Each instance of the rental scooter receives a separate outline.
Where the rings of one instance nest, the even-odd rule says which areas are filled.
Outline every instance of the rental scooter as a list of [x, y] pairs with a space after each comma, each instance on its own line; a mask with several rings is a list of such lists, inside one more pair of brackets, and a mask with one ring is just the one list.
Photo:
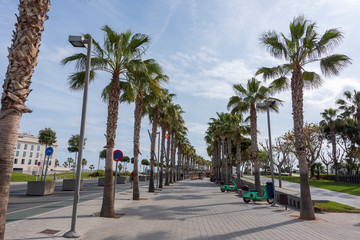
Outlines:
[[225, 183], [221, 184], [220, 182], [221, 186], [221, 190], [222, 192], [229, 191], [235, 191], [237, 190], [237, 186], [235, 181], [232, 181], [234, 185], [232, 188], [229, 184], [223, 184]]
[[268, 200], [266, 201], [270, 204], [274, 203], [273, 202], [273, 189], [272, 182], [267, 182], [265, 186], [264, 184], [262, 187], [264, 194], [262, 197], [258, 196], [258, 191], [256, 190], [249, 190], [247, 186], [243, 186], [241, 189], [245, 191], [243, 194], [243, 200], [245, 203], [249, 203], [251, 200], [256, 201]]

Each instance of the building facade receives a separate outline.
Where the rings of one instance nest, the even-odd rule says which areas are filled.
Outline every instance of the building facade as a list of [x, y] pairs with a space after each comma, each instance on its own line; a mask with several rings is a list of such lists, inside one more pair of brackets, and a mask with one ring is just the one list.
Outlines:
[[[44, 164], [44, 160], [47, 161], [48, 157], [47, 155], [45, 160], [45, 145], [38, 143], [38, 137], [25, 133], [19, 133], [17, 145], [15, 152], [15, 156], [13, 168], [13, 172], [19, 172], [27, 174], [36, 175], [41, 175], [42, 168]], [[51, 146], [54, 150], [52, 155], [49, 158], [48, 173], [54, 171], [57, 149], [58, 145], [56, 143]]]

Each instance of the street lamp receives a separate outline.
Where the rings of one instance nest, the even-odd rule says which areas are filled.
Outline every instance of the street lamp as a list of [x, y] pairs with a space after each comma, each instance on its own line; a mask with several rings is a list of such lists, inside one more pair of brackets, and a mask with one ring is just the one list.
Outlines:
[[258, 108], [265, 108], [266, 106], [267, 112], [268, 130], [269, 142], [269, 146], [270, 154], [269, 152], [270, 158], [270, 163], [272, 179], [273, 187], [273, 196], [274, 196], [272, 205], [270, 205], [274, 207], [277, 206], [276, 202], [275, 185], [274, 174], [274, 170], [272, 154], [271, 134], [270, 121], [270, 119], [269, 108], [273, 107], [275, 105], [276, 101], [273, 101], [269, 103], [259, 103], [255, 106]]
[[85, 47], [85, 43], [88, 45], [87, 50], [86, 68], [85, 77], [84, 91], [83, 98], [82, 112], [80, 133], [79, 146], [78, 158], [77, 167], [75, 187], [74, 195], [73, 210], [72, 215], [71, 230], [64, 234], [63, 236], [67, 238], [78, 238], [82, 235], [76, 232], [77, 205], [79, 201], [79, 195], [81, 175], [80, 176], [81, 170], [81, 162], [83, 151], [84, 142], [85, 126], [86, 117], [88, 89], [90, 72], [91, 51], [92, 43], [92, 38], [90, 37], [86, 38], [86, 39], [82, 36], [69, 36], [69, 42], [75, 47]]

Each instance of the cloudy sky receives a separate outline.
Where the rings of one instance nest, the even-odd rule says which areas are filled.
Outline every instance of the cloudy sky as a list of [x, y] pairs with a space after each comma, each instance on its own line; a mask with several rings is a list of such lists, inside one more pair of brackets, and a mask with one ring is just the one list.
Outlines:
[[[26, 104], [34, 113], [22, 115], [21, 131], [37, 135], [40, 129], [51, 127], [57, 134], [59, 146], [57, 156], [61, 163], [73, 155], [67, 151], [67, 142], [71, 135], [80, 133], [82, 93], [69, 90], [66, 77], [74, 70], [73, 66], [60, 66], [60, 60], [76, 52], [87, 50], [73, 48], [67, 40], [69, 35], [89, 33], [100, 43], [103, 39], [102, 26], [108, 25], [118, 32], [131, 29], [135, 32], [144, 33], [151, 36], [152, 41], [146, 57], [156, 59], [163, 67], [170, 80], [169, 84], [164, 86], [177, 95], [175, 102], [181, 105], [185, 112], [184, 117], [189, 131], [188, 136], [197, 153], [208, 160], [204, 136], [209, 118], [216, 117], [216, 112], [227, 112], [226, 106], [229, 98], [233, 95], [232, 84], [245, 84], [261, 66], [274, 66], [282, 62], [272, 58], [259, 43], [259, 36], [263, 31], [274, 30], [287, 34], [289, 22], [296, 16], [303, 13], [307, 19], [317, 22], [319, 34], [330, 28], [339, 28], [346, 36], [334, 52], [348, 55], [352, 60], [353, 64], [345, 69], [339, 77], [325, 78], [324, 85], [319, 89], [307, 91], [304, 98], [304, 116], [306, 122], [317, 122], [321, 120], [320, 113], [326, 108], [335, 107], [334, 101], [341, 97], [345, 90], [360, 89], [358, 74], [360, 55], [359, 46], [360, 0], [252, 0], [94, 0], [53, 0], [48, 20], [46, 21], [40, 49], [39, 62], [32, 79], [32, 91]], [[101, 91], [110, 81], [109, 74], [100, 74], [96, 81], [90, 85], [86, 130], [87, 143], [84, 155], [89, 164], [97, 165], [99, 152], [105, 144], [106, 118], [106, 104], [101, 101], [100, 96]], [[11, 44], [11, 39], [17, 12], [17, 0], [0, 0], [0, 74], [4, 79], [8, 63], [7, 49]], [[132, 156], [133, 126], [133, 115], [134, 105], [120, 104], [118, 126], [115, 148], [123, 151], [124, 155]], [[280, 136], [292, 128], [292, 121], [290, 95], [287, 91], [276, 97], [286, 101], [279, 114], [271, 114], [273, 137]], [[149, 139], [146, 131], [152, 127], [144, 117], [141, 132], [141, 158], [149, 158]], [[267, 125], [265, 113], [257, 117], [260, 133], [259, 140], [264, 141], [267, 137]], [[308, 67], [320, 73], [318, 65]]]

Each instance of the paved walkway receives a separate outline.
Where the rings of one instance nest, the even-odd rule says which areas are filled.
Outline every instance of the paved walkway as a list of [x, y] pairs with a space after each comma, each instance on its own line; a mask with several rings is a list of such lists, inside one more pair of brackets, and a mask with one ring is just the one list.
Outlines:
[[[135, 201], [130, 200], [132, 194], [131, 190], [116, 195], [116, 211], [125, 215], [117, 219], [102, 218], [92, 216], [101, 209], [101, 198], [79, 204], [77, 231], [82, 235], [81, 239], [104, 239], [108, 240], [123, 239], [208, 239], [212, 240], [219, 239], [349, 239], [358, 239], [360, 232], [360, 214], [317, 214], [317, 220], [311, 221], [303, 221], [298, 219], [299, 212], [295, 210], [285, 210], [281, 207], [275, 208], [265, 202], [245, 203], [233, 193], [229, 192], [222, 193], [219, 187], [207, 180], [187, 180], [173, 184], [156, 193], [148, 193], [146, 188], [141, 188], [141, 196], [145, 200]], [[31, 218], [6, 224], [6, 239], [65, 239], [61, 237], [70, 227], [71, 215], [71, 206], [63, 209], [36, 216]], [[60, 231], [52, 235], [41, 233], [44, 229], [56, 230]]]

